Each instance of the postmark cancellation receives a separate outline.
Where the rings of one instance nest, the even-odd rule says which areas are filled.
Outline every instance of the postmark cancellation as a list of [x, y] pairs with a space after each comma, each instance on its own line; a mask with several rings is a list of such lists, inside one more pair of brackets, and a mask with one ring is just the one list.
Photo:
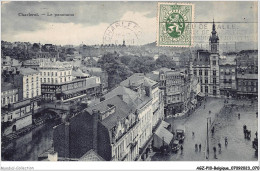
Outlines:
[[157, 31], [157, 46], [161, 46], [182, 47], [189, 47], [193, 45], [193, 30], [191, 26], [191, 25], [194, 21], [194, 4], [180, 3], [170, 3], [158, 2]]

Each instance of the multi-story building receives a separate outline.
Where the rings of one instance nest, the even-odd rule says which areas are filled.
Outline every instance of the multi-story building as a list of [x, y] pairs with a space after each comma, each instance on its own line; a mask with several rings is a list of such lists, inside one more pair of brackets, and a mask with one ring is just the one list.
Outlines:
[[155, 81], [159, 81], [159, 87], [161, 90], [164, 101], [165, 115], [174, 115], [177, 113], [187, 112], [189, 108], [190, 95], [191, 91], [189, 82], [188, 75], [185, 70], [183, 71], [174, 69], [174, 68], [170, 69], [166, 68], [161, 68], [149, 74], [147, 74], [147, 76]]
[[20, 68], [18, 74], [17, 73], [14, 77], [14, 84], [17, 88], [18, 86], [18, 95], [19, 101], [24, 99], [28, 99], [35, 98], [41, 96], [41, 87], [40, 76], [40, 72], [30, 68]]
[[41, 83], [43, 84], [48, 83], [64, 83], [72, 81], [72, 67], [69, 62], [62, 62], [56, 61], [58, 62], [44, 62], [40, 63], [39, 69], [41, 76]]
[[65, 123], [59, 126], [54, 129], [54, 150], [58, 152], [58, 156], [73, 158], [79, 158], [87, 152], [92, 149], [105, 160], [124, 160], [128, 161], [137, 160], [145, 160], [149, 159], [149, 153], [153, 137], [153, 133], [160, 122], [164, 118], [163, 113], [162, 98], [160, 98], [160, 91], [158, 87], [158, 83], [147, 78], [142, 74], [135, 74], [122, 82], [120, 86], [114, 89], [104, 96], [100, 103], [89, 107], [86, 111], [77, 115], [69, 120], [69, 123]]
[[100, 95], [102, 90], [101, 89], [100, 77], [91, 77], [89, 78], [76, 79], [74, 80], [65, 82], [55, 83], [57, 82], [51, 83], [42, 83], [41, 87], [42, 97], [45, 101], [60, 102], [64, 102], [62, 103], [68, 102], [72, 100], [84, 100], [91, 99]]
[[193, 62], [192, 67], [193, 71], [193, 75], [199, 78], [201, 86], [201, 92], [205, 94], [207, 96], [219, 97], [220, 93], [219, 88], [219, 38], [216, 31], [214, 20], [211, 35], [209, 40], [209, 44], [210, 50], [197, 50], [195, 54], [193, 54]]
[[220, 76], [219, 80], [220, 84], [220, 96], [223, 97], [236, 97], [237, 86], [236, 79], [236, 55], [234, 54], [226, 56], [226, 57], [219, 60], [219, 64]]
[[250, 50], [246, 51], [241, 51], [237, 56], [237, 69], [236, 67], [237, 75], [237, 93], [238, 97], [243, 98], [254, 98], [258, 96], [258, 51]]
[[1, 84], [1, 107], [7, 106], [7, 105], [15, 103], [18, 101], [18, 90], [13, 84], [5, 82]]
[[30, 99], [25, 99], [27, 100], [22, 100], [18, 102], [14, 103], [7, 107], [8, 106], [3, 107], [1, 111], [1, 115], [2, 135], [7, 135], [11, 133], [15, 132], [23, 128], [32, 124], [32, 112]]

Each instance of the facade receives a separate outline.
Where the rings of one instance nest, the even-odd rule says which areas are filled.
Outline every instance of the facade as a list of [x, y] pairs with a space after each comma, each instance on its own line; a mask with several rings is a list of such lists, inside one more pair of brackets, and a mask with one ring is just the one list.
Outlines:
[[1, 130], [3, 135], [7, 135], [11, 133], [15, 132], [23, 128], [32, 124], [32, 118], [31, 103], [29, 99], [25, 100], [23, 100], [12, 104], [11, 106], [2, 108], [1, 113], [1, 118], [2, 130]]
[[42, 84], [57, 83], [64, 83], [72, 81], [72, 66], [67, 62], [61, 62], [57, 61], [59, 62], [44, 62], [40, 63], [39, 72], [40, 70], [41, 78], [41, 82]]
[[195, 54], [193, 54], [193, 62], [192, 66], [193, 74], [194, 76], [198, 77], [201, 85], [201, 92], [205, 94], [205, 96], [219, 97], [220, 96], [219, 85], [219, 38], [216, 31], [214, 20], [211, 35], [209, 41], [209, 45], [210, 49], [209, 51], [205, 50], [197, 50]]
[[257, 98], [258, 94], [258, 51], [241, 51], [237, 56], [237, 69], [236, 67], [237, 75], [237, 96], [240, 98]]
[[236, 56], [234, 53], [233, 55], [229, 55], [224, 58], [220, 59], [219, 63], [220, 77], [220, 96], [223, 97], [236, 97], [237, 86], [236, 73]]
[[42, 83], [41, 88], [42, 93], [42, 97], [45, 101], [60, 102], [64, 102], [62, 103], [68, 102], [72, 100], [86, 100], [100, 95], [101, 91], [101, 87], [100, 78], [98, 77], [89, 77], [91, 78], [76, 79], [72, 81], [68, 82], [60, 83]]
[[18, 90], [13, 84], [9, 83], [5, 83], [7, 82], [1, 84], [1, 107], [7, 106], [7, 105], [15, 103], [18, 101]]
[[30, 99], [35, 98], [41, 96], [41, 88], [40, 75], [39, 71], [29, 68], [20, 68], [18, 74], [17, 73], [14, 77], [14, 84], [18, 89], [18, 95], [19, 101], [25, 99]]
[[[149, 155], [154, 132], [160, 123], [164, 116], [163, 111], [163, 104], [158, 85], [158, 83], [147, 78], [142, 74], [134, 74], [126, 80], [122, 82], [120, 86], [116, 88], [104, 95], [103, 100], [95, 105], [91, 106], [84, 111], [70, 119], [68, 123], [63, 124], [55, 128], [54, 133], [54, 150], [58, 152], [58, 156], [73, 158], [79, 158], [87, 152], [92, 149], [105, 160], [122, 161], [149, 160]], [[67, 136], [68, 133], [71, 136]]]
[[184, 69], [183, 71], [180, 70], [171, 69], [165, 68], [161, 68], [147, 75], [149, 77], [155, 81], [159, 81], [159, 87], [162, 92], [163, 101], [164, 101], [165, 116], [170, 115], [174, 115], [178, 113], [186, 112], [189, 110], [189, 106], [190, 96], [191, 90], [189, 80], [189, 76]]

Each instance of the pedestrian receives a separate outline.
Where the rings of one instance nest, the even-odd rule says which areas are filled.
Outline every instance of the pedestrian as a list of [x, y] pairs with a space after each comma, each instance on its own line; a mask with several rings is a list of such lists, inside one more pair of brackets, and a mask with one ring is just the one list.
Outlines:
[[256, 118], [258, 118], [258, 112], [256, 112]]
[[217, 158], [216, 155], [216, 147], [214, 145], [213, 149], [214, 153], [214, 158], [216, 159]]
[[225, 138], [225, 143], [226, 147], [228, 143], [228, 140], [226, 136]]
[[199, 151], [201, 151], [201, 144], [199, 144]]
[[183, 146], [181, 145], [180, 149], [181, 147], [181, 154], [183, 151]]
[[238, 113], [238, 119], [240, 119], [240, 113]]
[[195, 135], [193, 131], [192, 134], [193, 138]]
[[205, 108], [205, 103], [204, 105], [204, 110]]
[[258, 138], [258, 134], [256, 130], [255, 136], [256, 134], [256, 140]]

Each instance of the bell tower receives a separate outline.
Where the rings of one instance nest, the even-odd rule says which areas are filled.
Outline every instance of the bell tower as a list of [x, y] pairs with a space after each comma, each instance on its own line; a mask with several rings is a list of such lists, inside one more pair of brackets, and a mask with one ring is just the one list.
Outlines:
[[209, 39], [209, 45], [211, 54], [212, 53], [218, 53], [219, 51], [219, 38], [217, 34], [215, 26], [214, 20], [213, 18], [213, 23], [211, 35]]

